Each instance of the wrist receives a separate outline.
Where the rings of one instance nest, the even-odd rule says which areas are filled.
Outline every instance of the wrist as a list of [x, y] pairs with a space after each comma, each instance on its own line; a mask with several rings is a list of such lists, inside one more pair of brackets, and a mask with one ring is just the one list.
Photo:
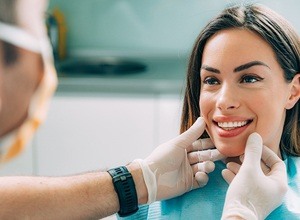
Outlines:
[[111, 175], [115, 190], [119, 199], [120, 209], [118, 213], [121, 217], [125, 217], [133, 214], [137, 212], [139, 208], [138, 207], [138, 199], [135, 184], [132, 175], [125, 166], [121, 166], [119, 167], [113, 168], [108, 170], [107, 172]]
[[128, 170], [131, 174], [135, 183], [136, 190], [139, 204], [146, 204], [148, 200], [148, 193], [146, 185], [143, 177], [143, 173], [139, 163], [135, 162], [132, 162], [126, 166]]
[[236, 209], [227, 210], [225, 213], [224, 212], [221, 219], [224, 220], [244, 220], [251, 219], [255, 220], [258, 219], [257, 217], [252, 211], [243, 209], [236, 208]]
[[255, 211], [244, 205], [239, 201], [235, 201], [234, 203], [228, 204], [224, 207], [222, 216], [222, 220], [226, 220], [247, 219], [260, 219]]

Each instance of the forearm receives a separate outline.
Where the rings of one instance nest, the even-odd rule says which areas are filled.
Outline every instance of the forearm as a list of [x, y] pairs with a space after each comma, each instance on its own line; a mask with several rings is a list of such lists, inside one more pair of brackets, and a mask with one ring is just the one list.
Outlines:
[[112, 184], [109, 184], [111, 180], [108, 173], [97, 172], [69, 177], [2, 177], [0, 180], [0, 219], [21, 219], [27, 217], [31, 219], [77, 219], [100, 218], [112, 214], [118, 210], [118, 199]]
[[[63, 177], [0, 177], [0, 219], [22, 219], [26, 218], [33, 219], [97, 219], [105, 217], [115, 213], [119, 211], [119, 203], [117, 195], [114, 189], [110, 175], [106, 172], [95, 172], [75, 176]], [[128, 168], [132, 174], [135, 181], [137, 181], [137, 190], [139, 199], [139, 203], [146, 201], [145, 196], [145, 192], [138, 184], [143, 181], [141, 172], [136, 165], [130, 165]]]

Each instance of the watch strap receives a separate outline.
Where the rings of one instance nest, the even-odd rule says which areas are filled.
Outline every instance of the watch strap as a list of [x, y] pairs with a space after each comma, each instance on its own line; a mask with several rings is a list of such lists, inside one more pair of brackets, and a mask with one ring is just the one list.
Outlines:
[[121, 167], [114, 168], [107, 171], [110, 175], [111, 175], [115, 190], [119, 198], [120, 210], [118, 213], [120, 217], [124, 217], [135, 213], [138, 209], [138, 202], [136, 190], [134, 181], [131, 174], [125, 166], [119, 166]]

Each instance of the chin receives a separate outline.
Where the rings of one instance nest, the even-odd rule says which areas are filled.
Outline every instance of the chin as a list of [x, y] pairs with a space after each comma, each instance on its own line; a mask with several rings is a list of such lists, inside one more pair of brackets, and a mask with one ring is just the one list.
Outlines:
[[228, 145], [227, 143], [227, 145], [215, 143], [216, 148], [220, 151], [220, 153], [227, 157], [236, 157], [241, 155], [244, 154], [245, 148], [243, 147], [241, 148], [240, 146]]

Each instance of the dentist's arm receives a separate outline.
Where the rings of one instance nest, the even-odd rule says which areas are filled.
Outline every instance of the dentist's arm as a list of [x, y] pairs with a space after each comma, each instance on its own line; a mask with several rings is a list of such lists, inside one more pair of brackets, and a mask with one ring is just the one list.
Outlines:
[[[105, 217], [120, 211], [120, 202], [111, 177], [109, 173], [98, 171], [74, 176], [62, 177], [0, 177], [0, 219], [97, 219]], [[203, 119], [199, 118], [189, 130], [170, 141], [157, 147], [150, 156], [143, 160], [138, 160], [133, 162], [126, 166], [133, 178], [139, 204], [151, 203], [157, 200], [175, 197], [202, 185], [195, 180], [192, 168], [187, 158], [187, 148], [191, 146], [201, 135], [205, 128], [205, 124]]]
[[[245, 151], [244, 160], [241, 166], [235, 163], [229, 163], [222, 174], [224, 178], [230, 185], [228, 189], [224, 206], [222, 219], [264, 219], [276, 208], [280, 205], [287, 190], [287, 177], [285, 164], [276, 154], [267, 147], [263, 146], [261, 137], [256, 133], [254, 133], [249, 136]], [[263, 169], [268, 173], [264, 173], [261, 167], [261, 160], [270, 169]]]

